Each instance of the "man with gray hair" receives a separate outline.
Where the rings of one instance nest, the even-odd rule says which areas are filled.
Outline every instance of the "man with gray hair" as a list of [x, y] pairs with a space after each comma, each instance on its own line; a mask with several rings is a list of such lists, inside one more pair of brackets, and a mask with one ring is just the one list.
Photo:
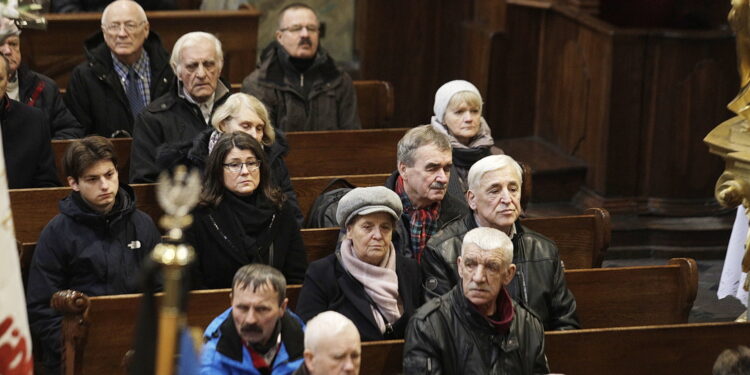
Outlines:
[[409, 129], [399, 142], [397, 148], [397, 170], [386, 180], [386, 186], [398, 194], [402, 202], [404, 210], [402, 218], [396, 227], [394, 238], [394, 245], [401, 254], [421, 261], [422, 254], [430, 237], [446, 224], [466, 214], [469, 210], [463, 198], [451, 196], [447, 191], [452, 165], [451, 145], [446, 135], [437, 131], [428, 124]]
[[229, 86], [220, 80], [223, 63], [223, 55], [221, 43], [214, 35], [204, 32], [191, 32], [180, 37], [175, 44], [170, 59], [170, 64], [177, 79], [171, 90], [153, 102], [137, 117], [134, 128], [130, 172], [130, 183], [141, 183], [154, 182], [161, 171], [157, 165], [156, 158], [160, 146], [167, 144], [179, 144], [193, 140], [201, 132], [208, 128], [214, 109], [221, 105], [230, 95]]
[[555, 243], [544, 236], [521, 225], [518, 219], [522, 211], [521, 203], [522, 169], [518, 163], [508, 155], [492, 155], [484, 158], [475, 163], [469, 171], [466, 198], [473, 212], [449, 224], [429, 240], [421, 265], [427, 297], [435, 297], [444, 293], [457, 284], [460, 276], [457, 260], [465, 234], [474, 228], [481, 227], [494, 228], [503, 232], [511, 238], [515, 249], [513, 262], [519, 267], [517, 274], [508, 287], [511, 296], [532, 310], [541, 320], [546, 330], [560, 330], [580, 328], [576, 313], [575, 298], [567, 288], [564, 276], [564, 269]]
[[168, 55], [158, 35], [150, 30], [146, 14], [139, 4], [130, 0], [118, 0], [109, 4], [103, 11], [101, 21], [101, 31], [85, 41], [85, 47], [87, 60], [76, 67], [71, 75], [65, 98], [65, 104], [78, 121], [84, 128], [84, 135], [96, 134], [106, 137], [131, 137], [135, 116], [154, 99], [167, 92], [174, 78], [168, 63]]
[[544, 333], [542, 325], [535, 315], [511, 298], [506, 288], [516, 274], [516, 267], [512, 262], [514, 250], [513, 244], [506, 234], [494, 228], [475, 228], [467, 233], [462, 242], [457, 263], [460, 282], [447, 293], [426, 303], [412, 317], [407, 328], [404, 348], [403, 369], [406, 374], [547, 374], [549, 370], [544, 353]]
[[84, 129], [70, 112], [63, 102], [63, 98], [56, 83], [50, 78], [37, 72], [32, 71], [22, 60], [20, 44], [20, 37], [21, 31], [12, 19], [0, 18], [0, 52], [9, 61], [10, 74], [7, 87], [7, 94], [9, 98], [42, 110], [49, 120], [50, 136], [54, 139], [69, 139], [82, 138], [84, 134]]
[[305, 326], [299, 317], [287, 310], [286, 285], [285, 279], [281, 272], [270, 266], [261, 264], [250, 264], [242, 267], [235, 273], [230, 294], [231, 307], [225, 311], [211, 322], [204, 332], [204, 344], [201, 356], [201, 374], [263, 374], [286, 375], [291, 374], [302, 364], [304, 349], [303, 343]]
[[359, 332], [354, 323], [345, 316], [335, 311], [326, 311], [317, 315], [308, 322], [305, 334], [305, 340], [304, 362], [293, 375], [355, 375], [359, 374], [361, 355], [361, 345]]

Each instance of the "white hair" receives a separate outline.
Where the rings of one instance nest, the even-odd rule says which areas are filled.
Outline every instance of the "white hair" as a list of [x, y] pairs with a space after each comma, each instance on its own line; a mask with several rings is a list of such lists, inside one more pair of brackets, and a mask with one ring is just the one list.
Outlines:
[[182, 64], [181, 57], [183, 49], [194, 45], [201, 41], [208, 41], [212, 43], [215, 49], [216, 63], [220, 71], [223, 66], [223, 54], [221, 42], [212, 34], [205, 32], [196, 31], [194, 32], [187, 33], [180, 37], [173, 46], [172, 53], [170, 57], [170, 65], [174, 71], [175, 75], [179, 75], [182, 68]]
[[140, 21], [148, 21], [146, 14], [143, 8], [136, 1], [130, 0], [117, 0], [112, 2], [103, 10], [101, 18], [101, 24], [104, 25], [107, 19], [109, 14], [113, 8], [126, 4], [134, 6], [139, 17], [141, 18]]
[[479, 227], [468, 231], [464, 237], [461, 249], [461, 257], [463, 257], [466, 248], [471, 244], [485, 251], [499, 251], [501, 256], [502, 261], [505, 266], [512, 264], [514, 248], [513, 244], [509, 237], [503, 232], [497, 229], [486, 227]]
[[304, 336], [304, 346], [306, 350], [310, 350], [312, 353], [316, 353], [318, 346], [323, 339], [329, 337], [335, 337], [349, 330], [356, 334], [357, 341], [360, 341], [360, 336], [357, 327], [346, 316], [334, 311], [324, 311], [308, 321]]
[[469, 190], [475, 190], [479, 188], [480, 181], [483, 175], [489, 172], [504, 168], [510, 166], [516, 172], [519, 183], [519, 188], [522, 186], [523, 170], [521, 166], [511, 157], [507, 155], [491, 155], [481, 159], [474, 164], [470, 169], [467, 177]]

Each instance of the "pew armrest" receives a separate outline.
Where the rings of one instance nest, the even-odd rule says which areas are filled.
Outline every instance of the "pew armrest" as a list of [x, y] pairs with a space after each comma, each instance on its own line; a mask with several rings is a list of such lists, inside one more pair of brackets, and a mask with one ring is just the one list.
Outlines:
[[51, 307], [59, 311], [63, 314], [62, 325], [62, 341], [61, 360], [64, 375], [80, 375], [83, 371], [83, 354], [88, 335], [88, 315], [90, 304], [89, 296], [81, 292], [73, 290], [63, 290], [55, 293], [51, 299]]
[[605, 209], [601, 208], [590, 208], [585, 210], [585, 214], [589, 214], [594, 216], [595, 234], [595, 243], [592, 256], [592, 268], [601, 268], [602, 263], [607, 250], [610, 244], [611, 234], [611, 220], [609, 212]]

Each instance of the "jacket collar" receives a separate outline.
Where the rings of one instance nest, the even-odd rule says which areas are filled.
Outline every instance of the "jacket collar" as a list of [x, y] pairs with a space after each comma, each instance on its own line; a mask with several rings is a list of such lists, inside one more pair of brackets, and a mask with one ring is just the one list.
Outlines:
[[[291, 312], [287, 310], [281, 319], [282, 350], [286, 349], [290, 362], [302, 357], [304, 350], [304, 333], [302, 325], [293, 317]], [[219, 329], [221, 335], [217, 344], [216, 349], [219, 353], [237, 362], [242, 362], [244, 345], [237, 331], [230, 309], [226, 319], [221, 325]], [[279, 354], [277, 352], [277, 359]]]
[[[283, 48], [277, 41], [273, 41], [262, 50], [261, 57], [260, 68], [266, 70], [266, 76], [261, 78], [262, 81], [267, 81], [282, 86], [286, 86], [284, 69], [281, 59], [289, 59], [288, 53], [282, 52]], [[329, 82], [337, 78], [341, 75], [333, 60], [324, 48], [319, 44], [317, 54], [316, 52], [315, 61], [308, 71], [317, 70], [324, 82]]]
[[516, 302], [512, 300], [514, 312], [514, 317], [511, 323], [509, 331], [506, 335], [500, 335], [488, 321], [474, 308], [472, 308], [463, 293], [462, 286], [460, 282], [455, 286], [451, 292], [452, 305], [453, 313], [467, 323], [474, 332], [483, 336], [488, 336], [492, 344], [498, 345], [505, 352], [516, 350], [519, 348], [518, 331], [518, 324], [519, 318], [517, 313]]

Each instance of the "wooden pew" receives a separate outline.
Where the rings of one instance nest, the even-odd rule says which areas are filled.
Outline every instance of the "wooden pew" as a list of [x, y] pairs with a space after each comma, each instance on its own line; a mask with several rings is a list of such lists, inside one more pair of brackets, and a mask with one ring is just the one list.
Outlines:
[[[603, 327], [615, 327], [625, 322], [644, 324], [655, 322], [666, 323], [686, 322], [687, 315], [682, 315], [682, 303], [670, 297], [674, 294], [680, 296], [690, 293], [688, 285], [679, 277], [664, 277], [657, 279], [651, 276], [657, 273], [667, 273], [681, 269], [680, 265], [657, 266], [616, 268], [567, 271], [565, 276], [576, 275], [569, 284], [574, 293], [587, 289], [578, 300], [579, 315], [583, 317], [601, 316], [595, 321]], [[65, 357], [70, 369], [82, 369], [74, 374], [103, 373], [116, 373], [123, 356], [131, 344], [133, 335], [124, 334], [112, 337], [111, 332], [134, 332], [136, 314], [140, 295], [136, 294], [87, 298], [81, 294], [59, 293], [53, 297], [53, 305], [65, 313], [63, 328], [66, 352], [71, 354]], [[205, 328], [210, 321], [229, 306], [228, 296], [229, 289], [191, 291], [188, 306], [188, 320], [190, 325]], [[374, 353], [363, 356], [363, 369], [374, 374], [391, 374], [400, 368], [401, 356], [400, 341], [365, 344], [362, 351]], [[286, 289], [292, 310], [296, 305], [300, 285], [294, 285]], [[640, 288], [635, 279], [642, 277], [647, 281], [660, 281], [647, 288]], [[654, 316], [667, 309], [656, 308], [652, 311], [655, 303], [668, 304], [673, 308], [658, 318]], [[678, 259], [669, 263], [691, 263], [695, 266], [694, 260]], [[571, 363], [583, 362], [582, 356], [572, 356]], [[612, 294], [612, 286], [620, 283], [622, 288]], [[611, 294], [616, 297], [600, 299], [596, 296]], [[568, 374], [603, 372], [571, 372], [566, 368]], [[83, 337], [82, 341], [77, 343], [72, 337]], [[550, 344], [553, 351], [562, 350]], [[621, 311], [628, 311], [626, 320]], [[655, 296], [663, 296], [660, 303]], [[588, 332], [607, 330], [584, 330]], [[559, 348], [566, 347], [561, 343]]]
[[[392, 122], [395, 103], [394, 93], [392, 85], [388, 81], [366, 80], [355, 80], [353, 83], [357, 98], [357, 108], [362, 128], [365, 129], [379, 129], [392, 127]], [[231, 86], [233, 92], [239, 92], [241, 89], [241, 83], [233, 83]]]
[[[166, 49], [170, 51], [177, 39], [185, 33], [198, 30], [213, 33], [221, 40], [224, 57], [223, 75], [231, 82], [239, 82], [253, 70], [256, 64], [258, 25], [260, 13], [256, 10], [218, 11], [180, 10], [176, 11], [159, 11], [147, 12], [151, 30], [159, 34]], [[81, 13], [77, 14], [46, 14], [48, 27], [46, 31], [24, 29], [21, 45], [25, 62], [29, 63], [31, 69], [51, 77], [61, 87], [67, 87], [69, 76], [75, 66], [84, 60], [83, 42], [87, 37], [100, 30], [101, 15], [97, 13]]]
[[[284, 158], [291, 177], [305, 177], [374, 174], [392, 173], [396, 168], [396, 144], [408, 129], [404, 128], [390, 129], [347, 130], [303, 132], [290, 132], [286, 134], [290, 147], [289, 154]], [[118, 173], [126, 179], [129, 174], [130, 153], [132, 138], [113, 139], [118, 157]], [[61, 161], [65, 151], [71, 140], [56, 140], [52, 142], [58, 176], [62, 182], [66, 181], [61, 168]]]

